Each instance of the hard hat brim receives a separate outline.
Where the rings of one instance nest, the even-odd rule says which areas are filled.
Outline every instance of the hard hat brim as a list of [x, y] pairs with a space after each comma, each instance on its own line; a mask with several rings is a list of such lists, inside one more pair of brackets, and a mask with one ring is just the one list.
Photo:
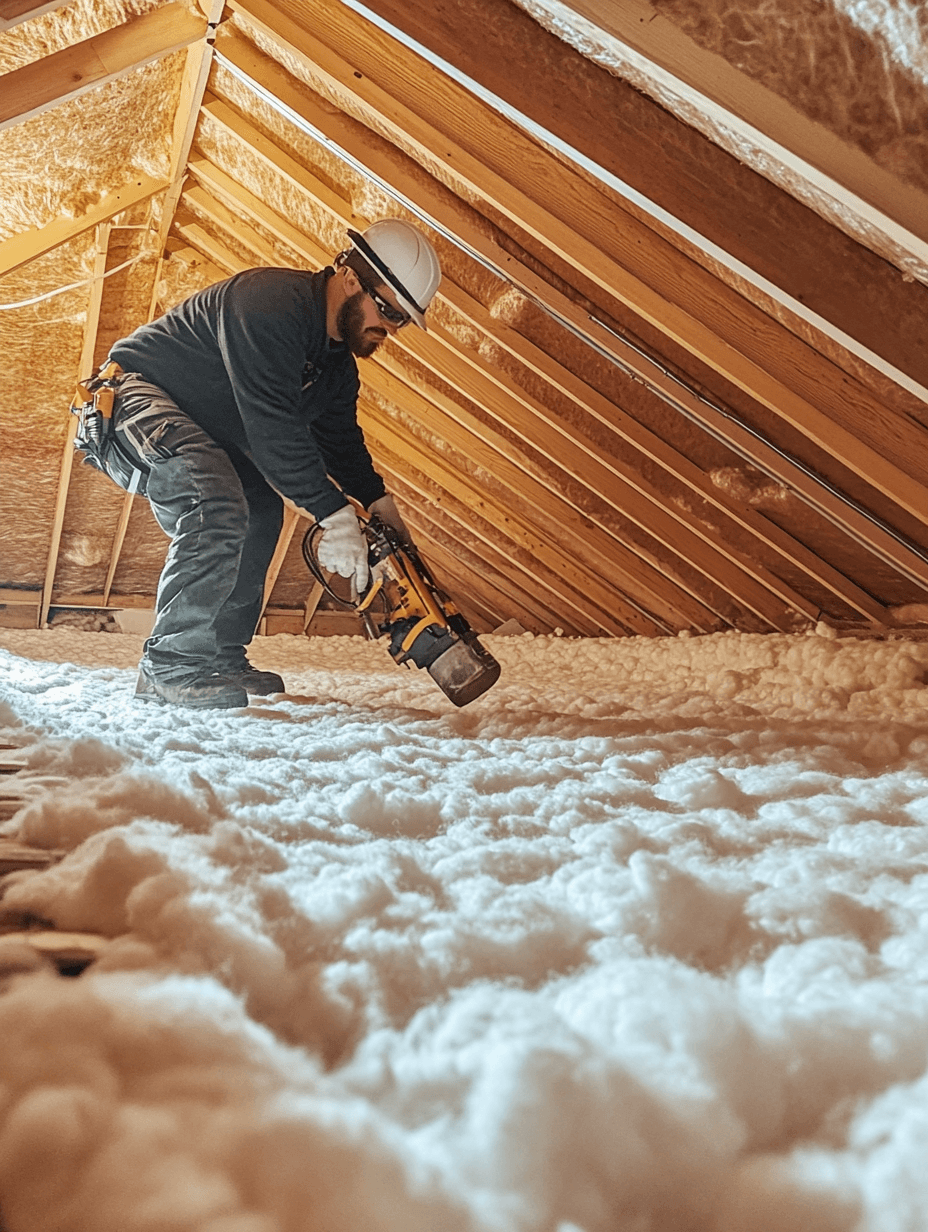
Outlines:
[[385, 284], [393, 291], [399, 303], [418, 327], [427, 332], [427, 327], [424, 310], [418, 305], [394, 273], [359, 232], [348, 228], [347, 235], [353, 245], [380, 276]]

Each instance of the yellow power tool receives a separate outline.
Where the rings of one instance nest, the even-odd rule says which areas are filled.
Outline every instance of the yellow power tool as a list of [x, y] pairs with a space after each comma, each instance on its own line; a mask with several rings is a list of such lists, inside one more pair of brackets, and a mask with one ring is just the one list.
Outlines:
[[388, 651], [397, 663], [425, 669], [454, 705], [464, 706], [484, 693], [499, 679], [500, 664], [481, 644], [476, 634], [448, 596], [439, 589], [416, 549], [405, 541], [375, 514], [361, 524], [368, 544], [372, 583], [356, 604], [337, 594], [330, 586], [315, 556], [315, 543], [322, 531], [317, 524], [308, 530], [303, 541], [303, 555], [310, 572], [334, 599], [360, 613], [370, 638], [390, 637]]

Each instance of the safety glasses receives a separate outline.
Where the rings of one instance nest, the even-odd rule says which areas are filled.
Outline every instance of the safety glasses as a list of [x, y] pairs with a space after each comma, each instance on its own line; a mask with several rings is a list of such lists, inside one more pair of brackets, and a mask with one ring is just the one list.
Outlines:
[[386, 321], [398, 329], [402, 328], [409, 324], [411, 320], [410, 316], [390, 303], [374, 290], [361, 276], [357, 275], [358, 281], [365, 292], [372, 300], [380, 316]]

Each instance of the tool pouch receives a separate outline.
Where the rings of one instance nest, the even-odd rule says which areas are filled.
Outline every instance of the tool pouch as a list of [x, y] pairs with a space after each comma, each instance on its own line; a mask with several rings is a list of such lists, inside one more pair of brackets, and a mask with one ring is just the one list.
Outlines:
[[118, 437], [115, 426], [114, 411], [117, 381], [123, 370], [114, 362], [109, 362], [98, 375], [78, 384], [70, 410], [79, 417], [74, 443], [75, 449], [82, 454], [85, 462], [104, 473], [125, 490], [131, 493], [139, 492], [144, 494], [149, 470], [133, 458]]

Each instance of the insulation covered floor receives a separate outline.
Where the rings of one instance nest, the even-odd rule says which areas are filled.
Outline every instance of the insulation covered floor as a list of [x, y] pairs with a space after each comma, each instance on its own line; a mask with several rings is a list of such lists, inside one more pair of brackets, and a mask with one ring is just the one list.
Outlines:
[[5, 832], [67, 855], [47, 871], [11, 873], [3, 884], [3, 918], [40, 919], [114, 939], [78, 980], [43, 971], [7, 978], [0, 999], [0, 1205], [6, 1232], [454, 1232], [909, 1232], [928, 1227], [928, 686], [928, 645], [840, 640], [823, 627], [811, 635], [585, 641], [527, 636], [485, 639], [505, 667], [502, 682], [472, 706], [456, 712], [425, 674], [395, 668], [383, 645], [355, 639], [258, 639], [252, 660], [285, 676], [289, 692], [239, 711], [195, 713], [132, 702], [140, 637], [68, 630], [0, 632], [0, 735], [20, 746], [28, 768], [14, 778], [26, 801]]

